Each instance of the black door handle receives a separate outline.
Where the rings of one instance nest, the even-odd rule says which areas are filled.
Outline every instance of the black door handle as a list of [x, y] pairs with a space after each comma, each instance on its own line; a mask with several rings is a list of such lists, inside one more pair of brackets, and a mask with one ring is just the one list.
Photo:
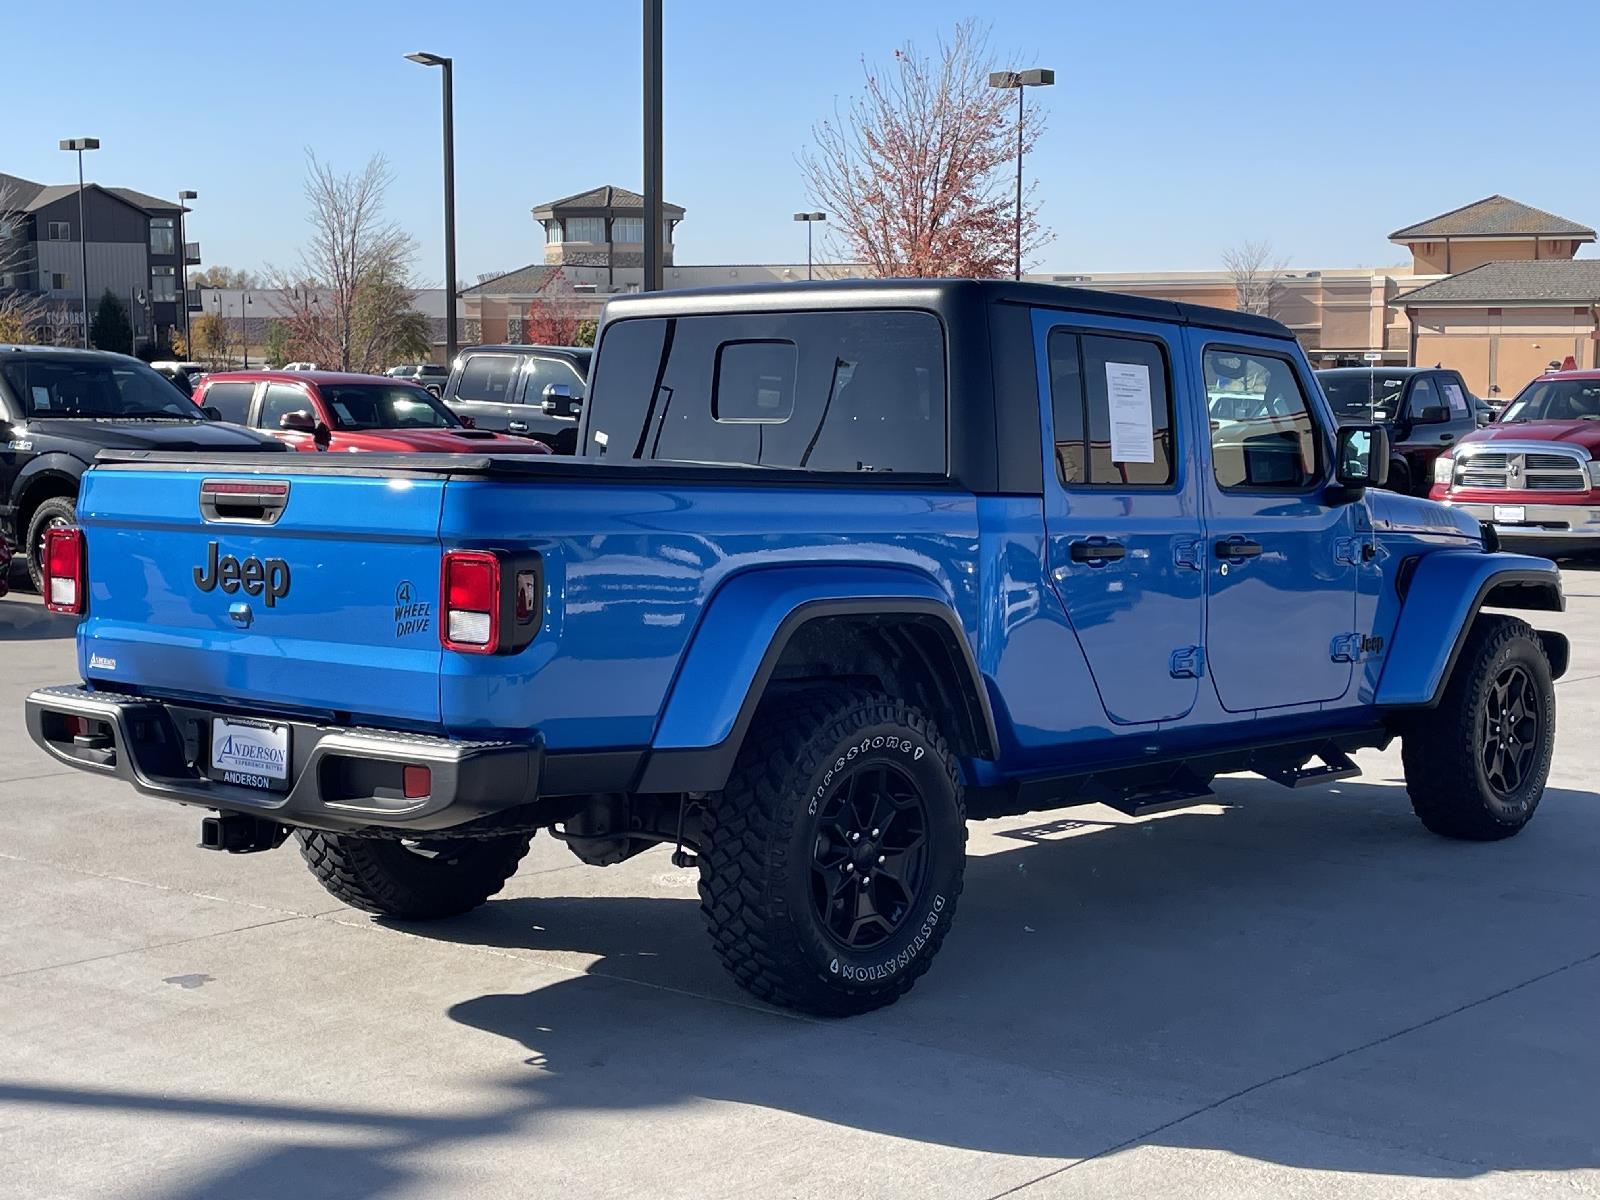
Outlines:
[[1262, 548], [1259, 543], [1236, 535], [1227, 539], [1218, 540], [1215, 545], [1216, 558], [1225, 561], [1235, 561], [1253, 558], [1261, 554]]
[[1077, 540], [1070, 544], [1070, 556], [1073, 561], [1094, 564], [1120, 560], [1125, 557], [1126, 551], [1123, 543], [1102, 539]]

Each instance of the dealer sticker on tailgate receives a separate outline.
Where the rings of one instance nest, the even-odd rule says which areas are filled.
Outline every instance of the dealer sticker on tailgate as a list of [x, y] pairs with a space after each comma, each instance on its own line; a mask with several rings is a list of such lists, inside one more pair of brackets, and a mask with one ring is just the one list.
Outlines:
[[213, 777], [232, 784], [265, 789], [283, 789], [288, 781], [290, 731], [288, 726], [215, 718], [212, 723], [211, 768]]

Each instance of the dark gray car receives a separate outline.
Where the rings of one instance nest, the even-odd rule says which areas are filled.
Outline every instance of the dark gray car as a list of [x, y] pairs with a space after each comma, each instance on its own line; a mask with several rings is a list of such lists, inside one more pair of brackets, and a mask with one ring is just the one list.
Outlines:
[[1391, 464], [1387, 488], [1398, 492], [1425, 496], [1431, 485], [1434, 460], [1454, 443], [1480, 426], [1479, 413], [1474, 397], [1457, 371], [1443, 368], [1383, 367], [1375, 368], [1335, 368], [1315, 372], [1339, 424], [1383, 424], [1390, 430]]
[[488, 345], [467, 348], [459, 353], [441, 398], [459, 416], [473, 418], [478, 428], [530, 436], [546, 443], [558, 454], [574, 453], [579, 415], [586, 392], [591, 354], [590, 348], [523, 345]]

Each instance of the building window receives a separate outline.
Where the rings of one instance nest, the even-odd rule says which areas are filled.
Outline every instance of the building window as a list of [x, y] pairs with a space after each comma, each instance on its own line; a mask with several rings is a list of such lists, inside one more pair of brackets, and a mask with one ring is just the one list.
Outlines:
[[547, 244], [558, 244], [562, 242], [563, 238], [562, 224], [560, 220], [549, 220], [544, 223]]
[[71, 240], [70, 224], [66, 222], [48, 222], [48, 240], [55, 241], [66, 241]]
[[176, 268], [169, 266], [154, 266], [151, 270], [151, 297], [153, 302], [175, 302], [177, 298], [176, 287]]
[[70, 274], [57, 272], [49, 274], [50, 289], [56, 291], [69, 290], [72, 286], [72, 280]]
[[157, 255], [176, 255], [175, 221], [173, 218], [152, 218], [150, 222], [150, 253]]
[[564, 222], [564, 236], [567, 241], [602, 243], [606, 241], [604, 217], [583, 217], [581, 218], [567, 218]]
[[642, 244], [643, 238], [643, 218], [626, 217], [613, 219], [612, 226], [612, 242], [621, 243]]

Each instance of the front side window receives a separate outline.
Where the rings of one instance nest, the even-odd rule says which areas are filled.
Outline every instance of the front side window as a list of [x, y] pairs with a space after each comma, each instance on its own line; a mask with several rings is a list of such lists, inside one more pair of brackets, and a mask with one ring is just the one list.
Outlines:
[[1416, 379], [1407, 403], [1407, 411], [1410, 418], [1415, 419], [1426, 409], [1439, 407], [1442, 403], [1438, 391], [1429, 377], [1423, 376]]
[[151, 297], [153, 302], [173, 302], [177, 300], [176, 281], [176, 267], [153, 266], [151, 270]]
[[814, 471], [945, 473], [947, 466], [946, 392], [944, 334], [937, 317], [925, 312], [886, 309], [625, 319], [609, 324], [588, 394], [589, 423], [584, 453], [612, 457], [797, 468]]
[[1053, 330], [1048, 344], [1057, 475], [1064, 486], [1142, 487], [1168, 485], [1174, 480], [1174, 458], [1172, 408], [1166, 357], [1159, 343], [1141, 339]]
[[297, 387], [281, 384], [269, 384], [266, 389], [261, 408], [256, 424], [263, 429], [276, 430], [281, 428], [281, 419], [289, 413], [302, 412], [315, 415], [313, 405], [306, 393]]
[[150, 222], [150, 253], [158, 255], [172, 255], [176, 253], [175, 218], [165, 217], [163, 218], [152, 218]]
[[230, 382], [220, 381], [210, 384], [204, 391], [202, 402], [205, 406], [216, 409], [220, 420], [237, 424], [246, 424], [255, 384], [248, 382]]
[[543, 403], [545, 386], [557, 384], [569, 387], [572, 398], [581, 399], [585, 390], [583, 377], [564, 359], [540, 357], [530, 357], [526, 363], [523, 402], [529, 404]]
[[326, 385], [320, 389], [324, 400], [333, 414], [335, 427], [345, 430], [426, 428], [454, 428], [460, 426], [460, 420], [422, 388], [408, 385], [385, 386], [362, 384]]
[[466, 360], [457, 387], [455, 399], [466, 401], [505, 403], [511, 399], [511, 387], [517, 375], [520, 360], [508, 355], [473, 355]]
[[1289, 360], [1264, 353], [1216, 348], [1204, 352], [1203, 367], [1210, 421], [1212, 464], [1218, 486], [1226, 489], [1303, 491], [1319, 481], [1316, 427], [1304, 393]]

